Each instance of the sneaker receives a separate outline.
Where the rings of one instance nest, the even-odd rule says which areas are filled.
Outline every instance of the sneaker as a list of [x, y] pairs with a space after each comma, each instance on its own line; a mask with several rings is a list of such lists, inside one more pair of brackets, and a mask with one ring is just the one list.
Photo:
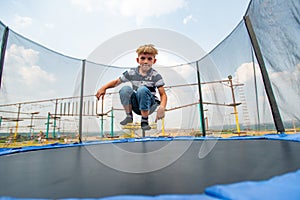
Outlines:
[[122, 125], [127, 125], [128, 123], [132, 123], [133, 121], [133, 119], [132, 118], [127, 116], [124, 120], [119, 123]]
[[151, 128], [148, 123], [149, 122], [142, 122], [141, 125], [142, 130], [147, 131], [145, 130], [150, 130]]

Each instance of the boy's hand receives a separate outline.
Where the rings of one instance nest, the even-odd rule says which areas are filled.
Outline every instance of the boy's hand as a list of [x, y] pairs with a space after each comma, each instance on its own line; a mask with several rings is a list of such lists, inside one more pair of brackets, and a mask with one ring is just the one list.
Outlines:
[[159, 120], [163, 118], [164, 118], [165, 114], [165, 108], [161, 106], [160, 105], [157, 111], [156, 120], [155, 121]]
[[102, 99], [103, 99], [106, 92], [106, 90], [102, 88], [100, 88], [95, 95], [98, 100], [99, 100], [102, 95]]

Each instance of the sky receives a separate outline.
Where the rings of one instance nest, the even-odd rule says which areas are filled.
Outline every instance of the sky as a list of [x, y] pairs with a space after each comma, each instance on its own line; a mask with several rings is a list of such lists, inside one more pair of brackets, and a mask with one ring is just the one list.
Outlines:
[[125, 32], [145, 28], [159, 28], [171, 30], [183, 35], [189, 38], [199, 45], [207, 52], [211, 50], [227, 36], [236, 26], [242, 19], [250, 0], [228, 0], [224, 1], [216, 0], [153, 0], [149, 1], [131, 0], [21, 0], [1, 0], [0, 5], [0, 20], [12, 30], [50, 49], [71, 57], [82, 59], [87, 58], [90, 53], [101, 44], [114, 36], [121, 34]]

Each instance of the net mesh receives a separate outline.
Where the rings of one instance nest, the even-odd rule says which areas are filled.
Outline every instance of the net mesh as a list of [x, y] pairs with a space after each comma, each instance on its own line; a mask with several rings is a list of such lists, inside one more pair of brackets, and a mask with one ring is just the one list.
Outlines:
[[[18, 145], [25, 141], [29, 143], [36, 142], [40, 143], [52, 141], [72, 142], [77, 141], [81, 132], [83, 141], [99, 139], [110, 137], [124, 137], [141, 136], [142, 132], [138, 127], [123, 127], [118, 123], [125, 117], [125, 113], [120, 102], [118, 92], [121, 86], [108, 90], [103, 101], [97, 101], [94, 95], [100, 86], [118, 77], [126, 70], [135, 66], [131, 64], [124, 66], [119, 65], [121, 58], [115, 60], [111, 63], [100, 64], [90, 60], [82, 60], [69, 57], [53, 51], [34, 42], [10, 30], [8, 40], [4, 40], [5, 25], [0, 23], [0, 39], [1, 45], [7, 41], [4, 64], [1, 68], [0, 113], [1, 124], [0, 129], [1, 141], [5, 146], [12, 141]], [[168, 100], [166, 116], [163, 123], [160, 121], [155, 124], [155, 115], [150, 115], [150, 122], [154, 124], [154, 128], [148, 132], [148, 136], [160, 136], [162, 132], [166, 135], [201, 135], [203, 131], [201, 120], [205, 121], [205, 129], [208, 135], [218, 136], [230, 133], [239, 133], [251, 134], [277, 132], [261, 73], [244, 20], [241, 20], [235, 29], [218, 45], [209, 53], [194, 61], [180, 59], [183, 64], [175, 65], [158, 64], [153, 67], [163, 76]], [[299, 23], [300, 4], [298, 0], [256, 0], [251, 1], [245, 15], [250, 18], [263, 57], [274, 94], [286, 132], [296, 132], [300, 121], [300, 109], [297, 105], [300, 98], [299, 79], [300, 71], [300, 44]], [[203, 120], [199, 104], [199, 83], [197, 77], [199, 71], [203, 103]], [[126, 55], [135, 58], [134, 49]], [[139, 121], [139, 116], [134, 116], [135, 121]], [[164, 55], [159, 58], [164, 59]]]

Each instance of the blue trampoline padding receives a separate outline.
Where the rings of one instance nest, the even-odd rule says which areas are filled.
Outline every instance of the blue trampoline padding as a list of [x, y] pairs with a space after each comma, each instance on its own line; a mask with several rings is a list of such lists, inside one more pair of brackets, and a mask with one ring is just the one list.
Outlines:
[[225, 185], [217, 185], [209, 187], [205, 189], [205, 194], [214, 197], [222, 199], [233, 199], [246, 200], [265, 199], [280, 200], [284, 199], [295, 200], [300, 200], [300, 170], [297, 171], [285, 174], [280, 176], [276, 176], [268, 180], [264, 181], [258, 181], [256, 182], [252, 181], [248, 181], [231, 184]]
[[263, 136], [267, 139], [281, 140], [285, 140], [290, 141], [300, 142], [300, 134], [298, 133], [296, 134], [268, 134]]
[[[122, 195], [109, 197], [99, 198], [73, 198], [59, 199], [62, 200], [220, 200], [217, 198], [211, 197], [207, 195], [203, 194], [199, 194], [181, 195], [171, 195], [167, 194], [165, 195], [150, 196], [138, 195]], [[32, 199], [26, 198], [3, 197], [0, 197], [0, 200], [32, 200]], [[34, 199], [35, 200], [51, 200], [49, 199]]]
[[138, 195], [124, 195], [108, 197], [102, 198], [98, 200], [220, 200], [217, 198], [213, 197], [203, 194], [198, 194], [180, 195], [169, 195], [169, 194], [167, 195], [148, 196]]

